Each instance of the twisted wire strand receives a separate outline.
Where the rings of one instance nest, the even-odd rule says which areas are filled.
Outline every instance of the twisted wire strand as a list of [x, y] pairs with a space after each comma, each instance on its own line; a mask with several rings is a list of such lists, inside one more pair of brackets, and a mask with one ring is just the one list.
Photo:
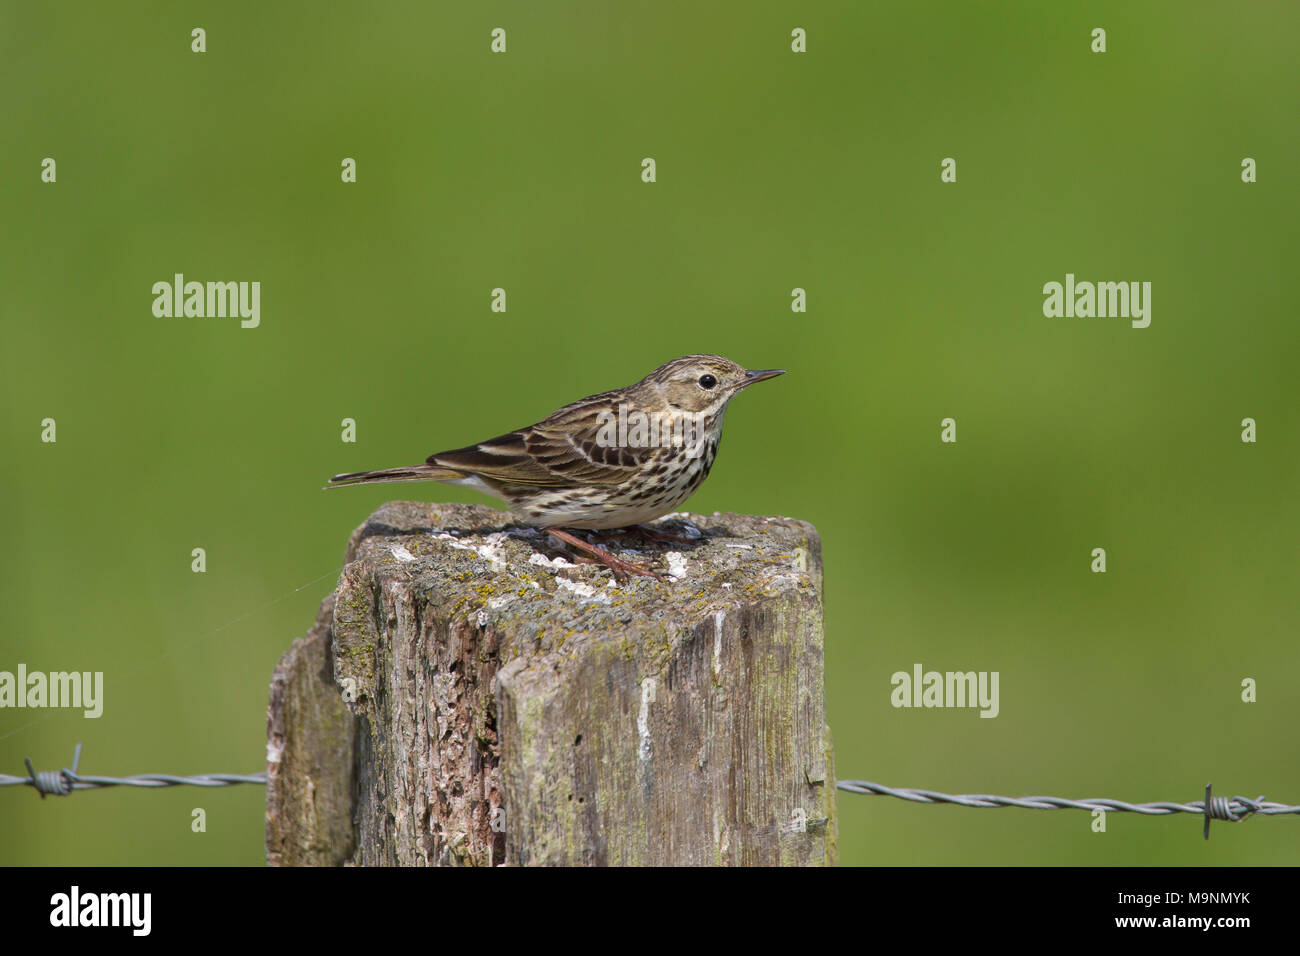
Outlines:
[[79, 742], [75, 749], [72, 767], [56, 771], [36, 771], [29, 757], [25, 761], [28, 771], [27, 777], [0, 774], [0, 786], [31, 786], [43, 797], [47, 795], [66, 796], [74, 790], [84, 790], [120, 786], [144, 788], [159, 788], [186, 785], [212, 788], [244, 784], [266, 784], [266, 773], [240, 774], [204, 774], [189, 776], [166, 774], [144, 774], [122, 777], [81, 775], [77, 772], [82, 746]]
[[[1130, 812], [1151, 816], [1160, 816], [1181, 813], [1191, 813], [1206, 816], [1206, 801], [1133, 803], [1107, 798], [1093, 798], [1077, 800], [1050, 796], [1029, 796], [1016, 798], [989, 794], [968, 794], [956, 795], [915, 788], [893, 788], [864, 780], [845, 780], [836, 782], [839, 789], [857, 794], [889, 796], [917, 803], [934, 804], [950, 804], [976, 808], [1011, 807], [1048, 810], [1063, 809], [1101, 810], [1117, 812]], [[1300, 814], [1300, 807], [1267, 801], [1262, 796], [1253, 800], [1239, 795], [1231, 798], [1211, 796], [1209, 818], [1235, 822], [1253, 814], [1269, 815]]]
[[144, 774], [125, 777], [85, 776], [63, 770], [38, 772], [33, 776], [17, 776], [0, 774], [0, 786], [31, 786], [43, 795], [65, 796], [74, 790], [87, 790], [121, 786], [151, 789], [185, 785], [211, 788], [247, 784], [266, 784], [266, 773], [240, 774], [203, 774], [188, 776], [165, 774]]

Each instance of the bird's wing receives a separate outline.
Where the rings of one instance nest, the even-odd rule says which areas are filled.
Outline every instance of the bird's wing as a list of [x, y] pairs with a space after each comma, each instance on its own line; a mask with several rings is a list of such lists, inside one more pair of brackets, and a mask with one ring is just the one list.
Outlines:
[[631, 477], [642, 464], [664, 449], [657, 447], [620, 447], [617, 441], [617, 408], [606, 395], [599, 395], [567, 406], [537, 424], [468, 447], [429, 456], [428, 463], [461, 471], [499, 482], [547, 487], [564, 487], [586, 484], [619, 484]]

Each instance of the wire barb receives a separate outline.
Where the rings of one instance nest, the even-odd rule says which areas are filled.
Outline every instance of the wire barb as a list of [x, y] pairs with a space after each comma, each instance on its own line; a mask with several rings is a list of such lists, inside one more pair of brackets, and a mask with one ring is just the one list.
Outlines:
[[60, 771], [48, 771], [36, 772], [30, 758], [24, 758], [29, 774], [28, 783], [36, 789], [43, 800], [47, 794], [66, 796], [71, 792], [76, 778], [76, 769], [79, 763], [82, 747], [80, 741], [76, 746], [71, 769], [65, 768]]
[[1264, 799], [1262, 795], [1256, 801], [1239, 796], [1230, 799], [1212, 796], [1212, 784], [1207, 782], [1203, 804], [1204, 825], [1203, 834], [1205, 840], [1209, 839], [1211, 819], [1224, 820], [1231, 822], [1239, 822], [1254, 813], [1261, 812]]

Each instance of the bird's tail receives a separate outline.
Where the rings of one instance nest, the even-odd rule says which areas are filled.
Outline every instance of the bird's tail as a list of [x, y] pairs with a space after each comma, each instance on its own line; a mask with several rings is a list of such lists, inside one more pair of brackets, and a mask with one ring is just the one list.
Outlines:
[[465, 474], [451, 469], [429, 464], [411, 466], [364, 472], [341, 474], [331, 478], [327, 488], [358, 484], [432, 480], [439, 481], [452, 481], [466, 478]]

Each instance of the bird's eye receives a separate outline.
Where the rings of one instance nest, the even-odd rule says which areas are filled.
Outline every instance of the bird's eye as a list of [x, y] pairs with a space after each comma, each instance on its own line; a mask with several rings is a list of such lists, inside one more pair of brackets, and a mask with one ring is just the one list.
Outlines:
[[717, 383], [717, 379], [712, 374], [705, 374], [698, 379], [698, 383], [703, 389], [710, 390], [716, 387]]

